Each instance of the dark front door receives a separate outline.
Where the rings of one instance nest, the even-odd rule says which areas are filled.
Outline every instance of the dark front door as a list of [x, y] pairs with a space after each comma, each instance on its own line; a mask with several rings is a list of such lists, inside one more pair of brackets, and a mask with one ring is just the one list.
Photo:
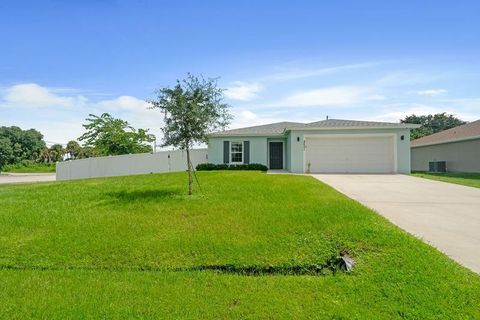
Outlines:
[[283, 142], [270, 142], [269, 145], [269, 163], [270, 169], [283, 169]]

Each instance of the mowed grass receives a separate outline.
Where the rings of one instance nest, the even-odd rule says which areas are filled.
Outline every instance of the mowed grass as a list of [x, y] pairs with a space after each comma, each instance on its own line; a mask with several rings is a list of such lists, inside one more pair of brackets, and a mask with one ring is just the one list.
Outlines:
[[[0, 187], [0, 318], [86, 319], [90, 318], [289, 319], [455, 319], [480, 319], [480, 277], [457, 264], [436, 250], [392, 225], [378, 215], [311, 177], [230, 171], [197, 173], [203, 190], [190, 197], [186, 195], [186, 173], [178, 173]], [[328, 264], [341, 251], [348, 251], [358, 262], [350, 273], [333, 272]], [[243, 270], [261, 270], [253, 275]]]
[[480, 188], [480, 173], [468, 173], [458, 172], [438, 173], [422, 172], [413, 173], [414, 176], [435, 180], [452, 183], [473, 187]]

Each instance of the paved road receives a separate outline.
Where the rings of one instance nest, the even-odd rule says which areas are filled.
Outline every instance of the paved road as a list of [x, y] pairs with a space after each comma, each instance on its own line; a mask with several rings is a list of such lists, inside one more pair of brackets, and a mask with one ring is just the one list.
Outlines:
[[480, 273], [480, 189], [404, 175], [345, 175], [315, 174], [314, 177], [328, 184], [348, 196], [375, 210], [395, 224], [407, 231], [421, 238], [428, 243], [436, 247], [456, 261], [477, 273]]
[[55, 173], [39, 174], [6, 174], [2, 173], [1, 175], [0, 173], [0, 184], [19, 183], [27, 183], [40, 182], [55, 181]]

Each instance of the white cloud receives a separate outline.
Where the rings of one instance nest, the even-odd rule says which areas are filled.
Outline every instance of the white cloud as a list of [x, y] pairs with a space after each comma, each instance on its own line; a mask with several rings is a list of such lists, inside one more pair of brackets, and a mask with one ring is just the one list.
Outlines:
[[417, 71], [407, 70], [402, 70], [387, 74], [378, 80], [377, 83], [382, 86], [388, 87], [411, 86], [428, 83], [435, 81], [440, 80], [446, 77], [446, 75], [429, 73], [421, 73]]
[[2, 105], [5, 106], [24, 108], [33, 108], [56, 107], [63, 107], [70, 108], [83, 105], [87, 99], [81, 95], [71, 96], [61, 96], [54, 93], [54, 90], [37, 85], [33, 83], [26, 84], [20, 84], [9, 87], [4, 90]]
[[117, 110], [142, 111], [148, 110], [149, 104], [145, 101], [132, 96], [121, 96], [114, 99], [107, 100], [103, 100], [94, 104], [95, 107], [101, 109], [113, 110], [113, 111]]
[[248, 110], [244, 110], [239, 113], [239, 118], [240, 116], [242, 120], [249, 121], [253, 121], [257, 119], [259, 117], [256, 114]]
[[459, 112], [455, 110], [448, 108], [434, 106], [415, 103], [409, 104], [405, 104], [401, 103], [399, 104], [395, 104], [384, 107], [383, 111], [377, 112], [377, 115], [369, 118], [369, 120], [378, 121], [397, 122], [402, 119], [409, 115], [415, 114], [416, 115], [425, 115], [441, 113], [445, 112], [448, 114], [452, 114], [457, 117], [463, 120], [468, 121], [473, 121], [478, 119], [478, 115], [463, 112]]
[[304, 113], [298, 112], [292, 113], [287, 109], [275, 110], [259, 110], [254, 112], [250, 110], [240, 109], [233, 108], [232, 112], [234, 119], [228, 129], [247, 127], [267, 124], [286, 121], [297, 122], [309, 122], [313, 121], [311, 112]]
[[93, 102], [84, 96], [79, 94], [73, 95], [65, 93], [79, 91], [68, 88], [64, 89], [60, 88], [52, 88], [44, 87], [33, 83], [28, 84], [20, 84], [5, 88], [0, 93], [0, 107], [9, 108], [22, 108], [26, 109], [47, 108], [64, 108], [69, 109], [73, 108], [92, 109], [97, 109], [111, 111], [117, 111], [121, 112], [125, 111], [140, 112], [147, 110], [150, 105], [145, 101], [132, 96], [120, 96], [116, 98], [97, 101]]
[[281, 72], [275, 73], [261, 77], [258, 81], [281, 81], [294, 80], [334, 73], [358, 69], [369, 68], [377, 66], [389, 62], [387, 61], [382, 61], [378, 62], [369, 62], [353, 64], [342, 65], [331, 67], [318, 68], [300, 69], [289, 69]]
[[453, 99], [444, 99], [438, 100], [441, 102], [450, 104], [455, 107], [458, 108], [468, 109], [475, 112], [480, 115], [480, 98], [455, 98]]
[[352, 106], [364, 101], [383, 100], [384, 97], [375, 92], [373, 88], [357, 86], [337, 86], [335, 87], [331, 87], [305, 91], [293, 94], [284, 99], [279, 105], [303, 107], [314, 106], [336, 107], [337, 106]]
[[121, 96], [116, 98], [97, 101], [92, 101], [82, 95], [78, 94], [79, 90], [68, 88], [50, 88], [41, 86], [37, 84], [29, 83], [0, 88], [0, 116], [3, 125], [15, 125], [26, 128], [35, 128], [41, 131], [47, 140], [65, 143], [69, 140], [78, 138], [83, 129], [81, 125], [90, 112], [98, 115], [105, 112], [111, 113], [114, 117], [119, 117], [127, 121], [137, 128], [152, 128], [151, 132], [160, 136], [160, 128], [163, 118], [158, 110], [152, 110], [148, 109], [149, 104], [145, 101], [132, 96]]
[[228, 87], [224, 94], [228, 98], [235, 100], [248, 101], [252, 100], [256, 98], [259, 92], [263, 90], [263, 88], [261, 85], [254, 83], [251, 84], [242, 82], [235, 82], [232, 86]]
[[250, 101], [258, 97], [258, 93], [264, 90], [264, 84], [274, 81], [284, 81], [297, 80], [312, 77], [335, 73], [344, 71], [374, 67], [389, 62], [387, 61], [382, 61], [378, 62], [369, 62], [353, 64], [341, 65], [331, 67], [317, 68], [289, 68], [279, 72], [265, 75], [255, 79], [250, 82], [236, 81], [225, 91], [224, 95], [228, 98], [241, 101]]
[[448, 90], [444, 89], [428, 89], [426, 90], [422, 90], [416, 91], [417, 96], [418, 95], [425, 96], [430, 96], [432, 97], [446, 94]]

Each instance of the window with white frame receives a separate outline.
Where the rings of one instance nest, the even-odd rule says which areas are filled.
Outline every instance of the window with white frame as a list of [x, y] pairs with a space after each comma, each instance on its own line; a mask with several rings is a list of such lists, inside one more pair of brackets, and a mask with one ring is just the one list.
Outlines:
[[230, 145], [231, 152], [230, 153], [230, 162], [233, 163], [243, 163], [243, 142], [231, 142]]

